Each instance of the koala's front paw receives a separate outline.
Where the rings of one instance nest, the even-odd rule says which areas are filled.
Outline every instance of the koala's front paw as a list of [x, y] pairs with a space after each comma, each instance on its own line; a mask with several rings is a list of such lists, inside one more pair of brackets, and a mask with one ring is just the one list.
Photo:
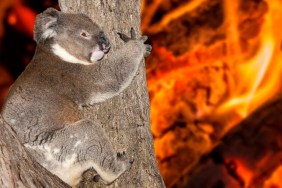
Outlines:
[[118, 34], [123, 41], [127, 43], [128, 41], [132, 40], [136, 40], [141, 41], [144, 46], [144, 57], [146, 57], [151, 53], [152, 47], [152, 46], [148, 44], [144, 44], [144, 42], [149, 38], [146, 35], [142, 36], [138, 39], [137, 39], [135, 30], [132, 27], [130, 32], [131, 36], [129, 37], [126, 35], [122, 33], [118, 33]]
[[[143, 44], [145, 45], [145, 49], [144, 56], [145, 57], [149, 56], [152, 50], [152, 46], [148, 44]], [[147, 39], [146, 38], [146, 40], [147, 40]]]
[[119, 32], [117, 33], [124, 42], [126, 43], [131, 40], [137, 40], [136, 33], [134, 29], [132, 27], [130, 32], [131, 36], [129, 38], [128, 36], [124, 34]]
[[117, 159], [123, 161], [126, 159], [126, 155], [124, 151], [122, 152], [117, 152]]
[[124, 152], [119, 152], [117, 153], [117, 157], [118, 161], [122, 161], [125, 165], [125, 168], [128, 169], [131, 167], [134, 161], [132, 158], [132, 160], [128, 160], [128, 159], [125, 152], [123, 151]]

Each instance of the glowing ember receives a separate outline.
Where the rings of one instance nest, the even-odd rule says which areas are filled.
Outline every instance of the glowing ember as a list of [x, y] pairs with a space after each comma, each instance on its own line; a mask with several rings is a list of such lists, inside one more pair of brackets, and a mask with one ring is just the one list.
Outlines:
[[239, 181], [241, 185], [243, 187], [249, 187], [249, 185], [254, 175], [252, 171], [246, 167], [246, 165], [241, 161], [237, 159], [227, 159], [226, 162], [226, 167], [229, 174], [235, 179], [237, 179], [238, 183]]
[[11, 25], [15, 25], [17, 23], [17, 19], [16, 15], [12, 14], [10, 14], [8, 18], [8, 23]]

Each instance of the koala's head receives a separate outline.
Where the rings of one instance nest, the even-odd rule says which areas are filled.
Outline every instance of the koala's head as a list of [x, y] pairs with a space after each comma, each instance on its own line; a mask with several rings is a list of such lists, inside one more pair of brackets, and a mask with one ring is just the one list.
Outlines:
[[34, 31], [34, 39], [38, 45], [50, 45], [51, 50], [62, 59], [68, 62], [73, 63], [78, 63], [87, 65], [97, 61], [103, 58], [104, 54], [108, 52], [110, 48], [110, 44], [109, 41], [100, 27], [96, 24], [88, 17], [82, 14], [73, 14], [63, 13], [52, 8], [49, 8], [37, 16]]

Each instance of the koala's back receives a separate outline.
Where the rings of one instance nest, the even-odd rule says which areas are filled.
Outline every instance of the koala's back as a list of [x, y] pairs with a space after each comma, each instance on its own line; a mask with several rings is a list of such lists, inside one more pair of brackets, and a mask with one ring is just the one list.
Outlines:
[[53, 131], [63, 127], [68, 122], [72, 123], [79, 119], [77, 109], [71, 101], [57, 93], [50, 85], [52, 81], [48, 74], [44, 73], [37, 63], [32, 61], [30, 64], [11, 87], [5, 103], [4, 102], [2, 113], [3, 118], [14, 128], [23, 143], [37, 142], [41, 142], [47, 139], [48, 134], [45, 133], [50, 131], [50, 136]]

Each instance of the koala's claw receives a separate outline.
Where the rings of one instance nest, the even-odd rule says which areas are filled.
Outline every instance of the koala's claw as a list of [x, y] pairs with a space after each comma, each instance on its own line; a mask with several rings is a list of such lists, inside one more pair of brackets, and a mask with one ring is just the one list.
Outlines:
[[132, 39], [130, 38], [126, 35], [122, 33], [119, 32], [117, 33], [121, 39], [125, 42], [127, 42]]
[[134, 40], [137, 38], [136, 35], [136, 33], [134, 29], [133, 30], [133, 26], [130, 31], [131, 35], [131, 39]]
[[131, 40], [136, 40], [137, 39], [135, 30], [132, 28], [131, 27], [130, 34], [132, 36], [128, 37], [128, 36], [124, 34], [119, 32], [117, 33], [124, 42], [127, 42]]
[[152, 48], [152, 46], [147, 44], [145, 44], [146, 48], [144, 55], [144, 57], [146, 57], [150, 55]]
[[[129, 37], [126, 35], [122, 33], [118, 32], [118, 34], [123, 41], [127, 43], [128, 41], [133, 40], [138, 40], [143, 42], [143, 43], [149, 38], [146, 35], [142, 36], [141, 37], [137, 39], [135, 30], [132, 28], [131, 27], [130, 34], [131, 36]], [[152, 47], [151, 45], [145, 44], [144, 43], [145, 47], [144, 57], [146, 57], [151, 53]]]
[[147, 41], [148, 37], [149, 36], [144, 35], [140, 37], [139, 40], [143, 41], [143, 42]]
[[124, 160], [126, 159], [126, 154], [123, 150], [123, 152], [119, 152], [117, 153], [117, 157], [118, 159], [123, 161]]
[[93, 178], [94, 183], [95, 182], [99, 182], [99, 181], [101, 178], [101, 176], [99, 175], [95, 175]]

